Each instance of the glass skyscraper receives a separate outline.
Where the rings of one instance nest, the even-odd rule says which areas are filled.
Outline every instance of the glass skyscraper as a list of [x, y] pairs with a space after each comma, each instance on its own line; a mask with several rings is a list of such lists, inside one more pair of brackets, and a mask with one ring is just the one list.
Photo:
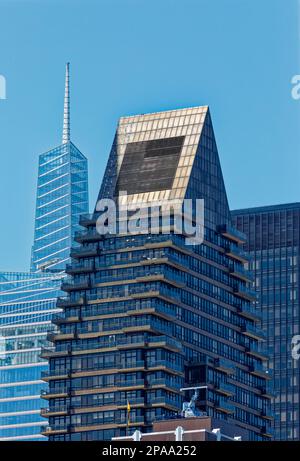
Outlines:
[[300, 203], [289, 204], [237, 210], [232, 213], [236, 227], [247, 235], [247, 242], [244, 247], [250, 257], [250, 266], [254, 275], [253, 285], [257, 293], [256, 309], [261, 314], [261, 326], [266, 339], [264, 346], [266, 353], [270, 358], [269, 367], [272, 371], [274, 388], [273, 411], [275, 419], [275, 440], [299, 440], [300, 416], [300, 362], [292, 358], [292, 336], [300, 334], [300, 303], [299, 299], [300, 263], [300, 254], [299, 250], [300, 238]]
[[34, 243], [32, 253], [31, 271], [35, 271], [46, 263], [48, 268], [60, 270], [64, 269], [69, 257], [71, 242], [75, 232], [79, 228], [79, 215], [88, 211], [88, 172], [87, 159], [70, 140], [70, 105], [69, 82], [69, 65], [67, 64], [66, 72], [63, 137], [61, 145], [39, 156], [38, 178], [37, 187]]
[[[62, 280], [65, 276], [64, 269], [69, 257], [71, 240], [78, 226], [79, 214], [88, 212], [88, 184], [87, 161], [83, 154], [74, 146], [70, 139], [69, 65], [67, 63], [65, 89], [62, 145], [39, 156], [34, 243], [32, 251], [31, 272], [20, 272], [14, 273], [0, 272], [0, 440], [47, 440], [41, 433], [45, 420], [40, 413], [44, 402], [40, 397], [45, 385], [41, 379], [42, 375], [47, 374], [48, 363], [40, 357], [41, 347], [49, 344], [48, 337], [53, 329], [51, 322], [52, 316], [59, 310], [56, 306]], [[42, 414], [47, 413], [46, 409], [42, 410]]]
[[[125, 195], [131, 208], [143, 203], [143, 210], [159, 201], [158, 216], [158, 232], [143, 231], [99, 233], [98, 221], [104, 217], [97, 207], [92, 215], [82, 215], [80, 222], [84, 229], [75, 234], [76, 247], [71, 250], [72, 261], [65, 270], [69, 275], [61, 287], [65, 294], [56, 305], [64, 310], [53, 320], [58, 329], [51, 337], [54, 347], [43, 350], [43, 357], [48, 358], [50, 365], [49, 374], [43, 378], [50, 386], [43, 396], [48, 403], [49, 426], [42, 432], [52, 440], [100, 440], [133, 433], [135, 429], [150, 431], [153, 421], [177, 414], [181, 409], [183, 396], [179, 389], [185, 386], [208, 386], [200, 391], [197, 406], [211, 416], [234, 423], [247, 430], [251, 440], [269, 440], [272, 434], [268, 383], [272, 375], [264, 365], [266, 358], [261, 350], [263, 335], [257, 326], [259, 315], [253, 305], [255, 297], [249, 286], [251, 276], [245, 268], [248, 258], [240, 246], [245, 240], [245, 235], [233, 228], [209, 110], [204, 106], [121, 118], [117, 129], [98, 199], [113, 199], [119, 206], [124, 205]], [[161, 213], [173, 199], [182, 206], [184, 199], [204, 199], [204, 240], [202, 244], [187, 244], [185, 234], [175, 232], [175, 214], [171, 213], [172, 224], [166, 233]], [[194, 222], [196, 215], [194, 207], [189, 218]], [[137, 228], [143, 219], [136, 216]]]

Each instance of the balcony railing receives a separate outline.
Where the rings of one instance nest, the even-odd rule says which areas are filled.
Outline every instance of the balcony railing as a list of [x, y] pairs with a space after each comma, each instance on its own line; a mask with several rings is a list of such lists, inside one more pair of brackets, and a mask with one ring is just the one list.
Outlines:
[[227, 374], [234, 374], [235, 372], [235, 365], [233, 364], [228, 360], [224, 358], [219, 358], [214, 360], [214, 367], [222, 371]]
[[66, 405], [59, 405], [61, 406], [50, 407], [52, 408], [47, 407], [45, 408], [41, 408], [41, 416], [47, 417], [49, 414], [60, 413], [66, 413], [68, 410], [68, 406]]
[[270, 379], [272, 378], [272, 374], [270, 370], [265, 367], [262, 363], [256, 362], [258, 363], [253, 363], [249, 365], [249, 369], [250, 373], [252, 373], [261, 377], [268, 378], [266, 379]]
[[244, 268], [242, 264], [232, 263], [230, 264], [229, 265], [229, 272], [234, 276], [237, 278], [247, 282], [249, 282], [253, 281], [253, 276], [251, 272], [247, 269]]
[[117, 380], [115, 384], [118, 387], [131, 387], [144, 386], [145, 383], [143, 379], [136, 379], [138, 380], [123, 381], [119, 381]]
[[85, 227], [96, 223], [97, 218], [99, 214], [93, 213], [86, 213], [88, 214], [84, 214], [80, 215], [79, 222], [80, 225]]
[[167, 343], [165, 344], [180, 351], [182, 350], [182, 344], [178, 341], [168, 336], [154, 336], [149, 338], [148, 337], [147, 341], [149, 344], [156, 343]]
[[182, 366], [176, 363], [168, 361], [169, 360], [159, 360], [155, 361], [151, 361], [147, 363], [147, 367], [150, 368], [160, 367], [163, 366], [172, 370], [182, 373], [184, 372], [184, 368], [183, 364]]
[[42, 433], [46, 433], [59, 432], [67, 432], [67, 429], [65, 425], [53, 425], [51, 426], [45, 426], [43, 429]]
[[96, 228], [92, 228], [92, 229], [81, 231], [76, 231], [74, 235], [74, 240], [80, 243], [86, 241], [97, 241], [102, 239], [103, 237], [103, 235], [99, 234]]
[[68, 372], [66, 368], [63, 369], [53, 370], [42, 371], [41, 374], [42, 379], [45, 378], [61, 376], [66, 376]]
[[257, 295], [255, 291], [247, 287], [246, 287], [239, 284], [238, 285], [234, 287], [234, 292], [240, 297], [245, 299], [249, 301], [255, 301], [257, 297]]
[[76, 299], [72, 300], [70, 298], [66, 297], [60, 297], [57, 299], [57, 303], [56, 306], [59, 307], [67, 307], [78, 306], [83, 305], [85, 301], [83, 297], [80, 297]]
[[234, 387], [232, 384], [221, 381], [219, 381], [215, 386], [216, 390], [220, 393], [224, 393], [226, 395], [233, 395], [234, 393]]
[[214, 401], [214, 406], [215, 406], [217, 410], [227, 413], [233, 413], [235, 409], [234, 405], [230, 402], [231, 401], [220, 399], [218, 399]]
[[256, 321], [261, 319], [261, 315], [254, 305], [244, 303], [243, 305], [237, 308], [238, 314], [246, 318]]
[[64, 281], [61, 286], [61, 290], [66, 291], [72, 291], [88, 289], [90, 286], [90, 282], [88, 279], [84, 280], [76, 280], [71, 279]]
[[217, 230], [223, 235], [229, 239], [234, 241], [238, 243], [245, 243], [247, 240], [247, 238], [245, 234], [235, 228], [232, 227], [225, 224], [226, 225], [220, 225]]
[[91, 272], [94, 270], [95, 266], [93, 261], [89, 261], [87, 262], [77, 263], [67, 264], [66, 267], [66, 272], [67, 274], [80, 273]]
[[235, 259], [243, 263], [245, 263], [249, 261], [249, 255], [241, 248], [235, 245], [226, 245], [225, 248], [225, 253], [233, 259]]
[[55, 387], [55, 388], [43, 390], [41, 390], [41, 398], [46, 397], [50, 395], [67, 395], [69, 392], [69, 388], [65, 387]]
[[150, 398], [149, 402], [147, 402], [151, 405], [156, 405], [160, 404], [161, 405], [168, 405], [179, 408], [180, 409], [182, 405], [182, 401], [180, 398], [176, 400], [171, 399], [166, 396], [157, 396], [159, 397]]
[[254, 339], [259, 340], [264, 340], [265, 338], [265, 336], [262, 330], [255, 325], [248, 324], [241, 327], [241, 331], [246, 335]]
[[71, 258], [78, 258], [82, 257], [95, 256], [99, 254], [99, 250], [94, 246], [90, 245], [91, 246], [72, 247], [70, 253]]

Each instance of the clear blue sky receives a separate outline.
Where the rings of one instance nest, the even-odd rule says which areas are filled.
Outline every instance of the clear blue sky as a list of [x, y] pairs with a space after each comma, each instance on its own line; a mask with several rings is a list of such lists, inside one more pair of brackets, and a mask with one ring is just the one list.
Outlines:
[[235, 208], [300, 201], [300, 102], [291, 98], [291, 77], [300, 73], [299, 3], [295, 0], [73, 0], [8, 1], [0, 0], [0, 72], [7, 80], [7, 101], [0, 100], [0, 198], [1, 202], [0, 257], [0, 270], [28, 270], [32, 242], [38, 154], [60, 143], [62, 122], [64, 73], [65, 61], [71, 61], [71, 138], [89, 159], [90, 201], [94, 204], [112, 141], [118, 116], [205, 104], [210, 105], [230, 206]]

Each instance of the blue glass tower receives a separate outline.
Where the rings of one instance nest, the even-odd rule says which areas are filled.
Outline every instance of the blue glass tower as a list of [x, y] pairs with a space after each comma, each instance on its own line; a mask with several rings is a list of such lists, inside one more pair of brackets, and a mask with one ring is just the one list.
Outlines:
[[265, 350], [269, 357], [269, 367], [273, 373], [274, 396], [272, 402], [275, 421], [274, 427], [276, 440], [300, 440], [300, 375], [299, 360], [294, 359], [292, 353], [292, 342], [294, 335], [300, 335], [300, 208], [300, 203], [285, 204], [237, 210], [232, 212], [233, 217], [236, 227], [248, 236], [245, 247], [250, 259], [250, 267], [254, 275], [253, 286], [257, 293], [257, 300], [256, 307], [261, 316], [261, 326], [266, 338], [264, 345]]
[[71, 242], [75, 232], [79, 227], [78, 223], [80, 214], [88, 212], [88, 178], [87, 159], [70, 140], [70, 100], [69, 77], [69, 64], [67, 64], [66, 71], [63, 133], [61, 145], [39, 156], [38, 179], [37, 186], [34, 243], [32, 250], [31, 270], [34, 271], [46, 264], [49, 269], [63, 270], [69, 257]]
[[[51, 320], [58, 310], [56, 306], [57, 297], [61, 294], [60, 286], [65, 274], [63, 270], [69, 257], [71, 240], [78, 226], [79, 214], [88, 211], [88, 183], [87, 160], [70, 140], [70, 117], [69, 66], [67, 63], [64, 105], [64, 119], [62, 145], [39, 156], [34, 244], [32, 251], [31, 272], [20, 272], [14, 273], [0, 272], [0, 440], [46, 440], [41, 432], [46, 423], [41, 414], [41, 407], [45, 406], [40, 393], [45, 387], [41, 378], [47, 374], [48, 363], [40, 357], [41, 347], [50, 345], [48, 340], [53, 328]], [[42, 409], [42, 414], [48, 411]]]

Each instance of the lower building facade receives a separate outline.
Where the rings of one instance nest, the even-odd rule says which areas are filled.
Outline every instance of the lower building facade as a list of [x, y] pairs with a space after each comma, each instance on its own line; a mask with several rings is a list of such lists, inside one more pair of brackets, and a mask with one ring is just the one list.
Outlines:
[[[263, 365], [264, 357], [257, 346], [262, 337], [256, 327], [257, 317], [251, 306], [251, 294], [246, 287], [247, 276], [242, 265], [244, 255], [237, 245], [220, 234], [207, 235], [207, 242], [192, 251], [186, 248], [183, 237], [172, 235], [101, 238], [90, 225], [88, 229], [77, 237], [83, 245], [72, 253], [73, 261], [66, 269], [72, 277], [61, 286], [69, 295], [57, 302], [64, 310], [55, 321], [60, 330], [51, 337], [55, 346], [53, 350], [43, 350], [43, 356], [49, 359], [49, 389], [43, 397], [49, 401], [48, 413], [49, 425], [43, 433], [51, 440], [99, 440], [126, 435], [135, 430], [150, 431], [153, 421], [176, 415], [181, 410], [182, 396], [180, 389], [186, 385], [208, 386], [199, 395], [198, 408], [217, 418], [234, 422], [249, 431], [251, 440], [265, 440], [271, 437], [268, 387], [267, 383], [269, 376]], [[128, 422], [128, 402], [130, 406], [130, 418]]]
[[60, 293], [61, 275], [57, 274], [19, 272], [15, 273], [2, 273], [0, 275], [0, 441], [37, 441], [46, 439], [41, 433], [45, 425], [45, 420], [40, 415], [43, 402], [40, 391], [46, 387], [40, 376], [48, 369], [48, 363], [40, 358], [41, 347], [48, 344], [47, 335], [53, 328], [51, 317], [57, 311], [56, 298]]

